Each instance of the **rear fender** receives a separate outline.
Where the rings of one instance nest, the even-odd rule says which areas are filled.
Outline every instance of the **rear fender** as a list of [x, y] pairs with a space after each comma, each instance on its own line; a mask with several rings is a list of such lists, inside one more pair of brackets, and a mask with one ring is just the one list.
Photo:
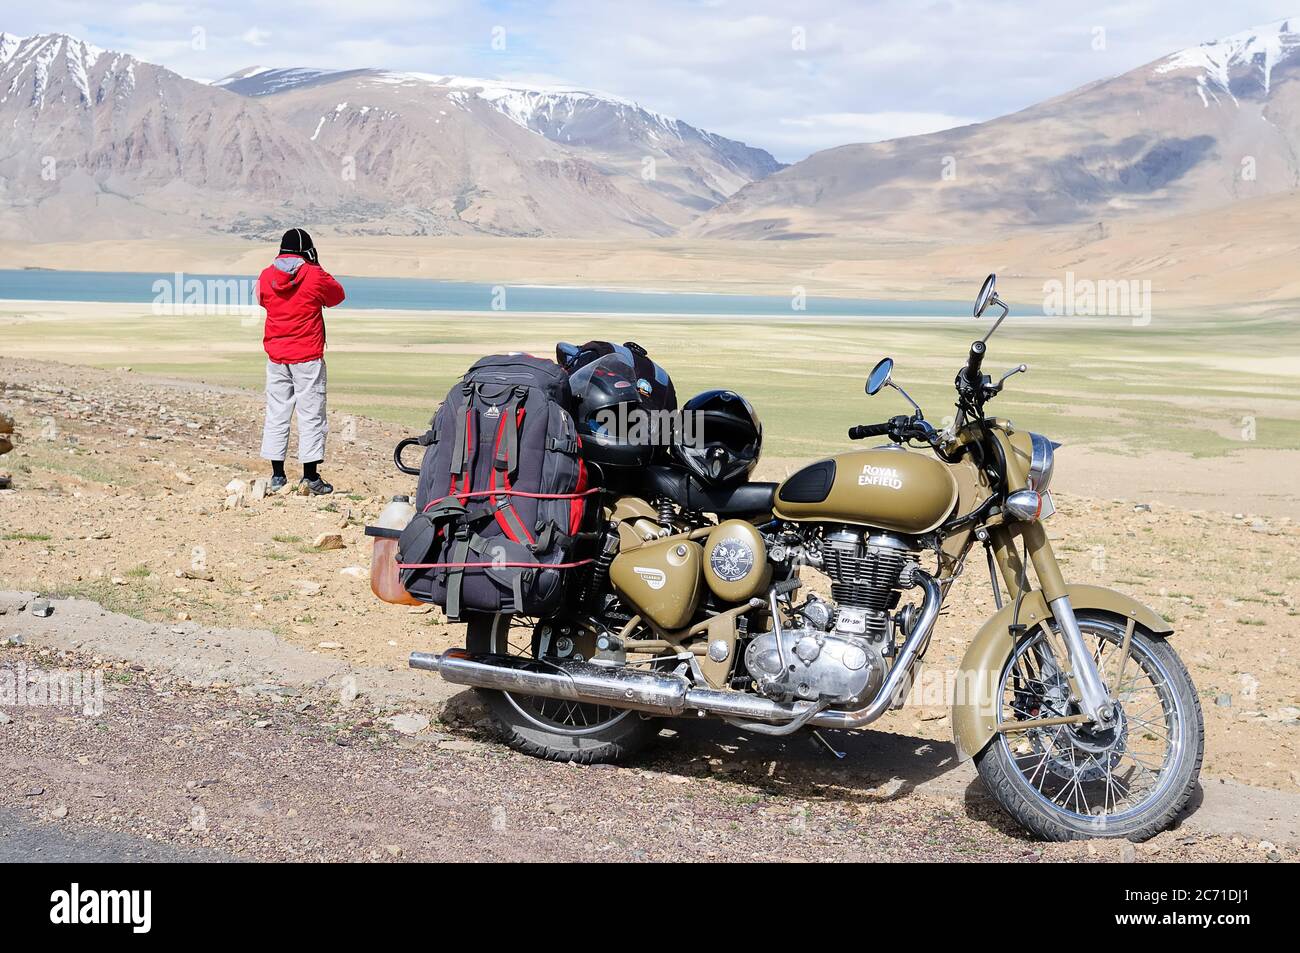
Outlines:
[[[1014, 603], [1009, 603], [982, 626], [965, 653], [955, 681], [952, 714], [954, 740], [960, 760], [969, 759], [982, 750], [995, 734], [1000, 703], [998, 696], [1002, 671], [1015, 646], [1009, 629], [1014, 611]], [[1066, 590], [1075, 611], [1101, 612], [1125, 619], [1133, 619], [1146, 630], [1157, 635], [1170, 635], [1174, 630], [1158, 613], [1128, 596], [1108, 588], [1086, 585], [1067, 585]], [[1051, 617], [1051, 612], [1040, 590], [1032, 590], [1021, 601], [1019, 621], [1030, 628]]]

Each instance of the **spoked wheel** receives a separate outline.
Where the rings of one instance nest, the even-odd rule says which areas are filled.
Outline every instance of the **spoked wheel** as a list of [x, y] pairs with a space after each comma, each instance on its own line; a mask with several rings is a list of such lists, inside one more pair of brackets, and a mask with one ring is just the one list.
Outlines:
[[[1125, 629], [1123, 621], [1079, 616], [1080, 628], [1118, 705], [1114, 724], [1103, 731], [1090, 724], [1070, 724], [999, 732], [977, 759], [979, 773], [996, 798], [1018, 821], [1038, 835], [1051, 840], [1118, 836], [1142, 841], [1165, 829], [1185, 806], [1195, 787], [1203, 754], [1203, 722], [1199, 701], [1185, 666], [1167, 642], [1135, 630], [1126, 659], [1120, 659]], [[1071, 700], [1064, 643], [1056, 632], [1049, 638], [1040, 627], [1018, 645], [1002, 672], [999, 724], [1076, 715], [1080, 710]]]
[[[658, 720], [634, 711], [593, 704], [477, 688], [508, 744], [523, 753], [554, 761], [589, 763], [611, 763], [630, 757], [659, 732]], [[487, 652], [544, 660], [573, 657], [574, 645], [564, 645], [536, 620], [505, 614], [476, 614], [469, 619], [466, 647], [472, 652]]]

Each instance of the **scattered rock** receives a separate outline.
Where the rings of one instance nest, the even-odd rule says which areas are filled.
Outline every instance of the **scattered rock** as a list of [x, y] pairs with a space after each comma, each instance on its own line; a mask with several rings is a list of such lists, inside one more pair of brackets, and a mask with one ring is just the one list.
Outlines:
[[1137, 852], [1133, 843], [1127, 840], [1119, 841], [1118, 862], [1123, 863], [1132, 863], [1136, 861], [1137, 857]]
[[54, 808], [51, 812], [51, 816], [56, 819], [63, 819], [67, 817], [69, 812], [67, 806], [59, 805]]
[[24, 790], [24, 796], [29, 797], [40, 797], [45, 793], [45, 789], [39, 786], [35, 786]]
[[313, 548], [324, 551], [329, 550], [336, 550], [344, 548], [344, 542], [341, 534], [333, 533], [324, 533], [317, 536], [313, 542]]
[[185, 569], [179, 568], [175, 570], [175, 577], [185, 579], [210, 582], [214, 581], [214, 576], [206, 572], [190, 569]]
[[113, 576], [110, 581], [113, 585], [122, 586], [128, 585], [125, 578], [118, 576]]
[[387, 852], [391, 856], [395, 858], [399, 858], [403, 856], [403, 848], [398, 845], [381, 845], [383, 850]]
[[348, 676], [343, 679], [340, 691], [339, 700], [342, 705], [349, 705], [357, 699], [360, 693], [359, 692], [355, 677]]
[[358, 566], [349, 566], [338, 571], [342, 574], [351, 578], [355, 578], [360, 579], [368, 576], [368, 572], [364, 567]]
[[0, 712], [0, 726], [11, 724], [13, 720], [11, 716], [4, 712]]
[[174, 474], [175, 479], [180, 483], [186, 485], [194, 485], [194, 480], [192, 476], [182, 471], [176, 470]]
[[449, 739], [437, 743], [440, 750], [458, 753], [471, 753], [479, 750], [479, 746], [474, 742], [463, 739]]
[[9, 636], [6, 640], [7, 645], [15, 647], [21, 646], [27, 644], [27, 640], [25, 635], [20, 633]]
[[[393, 716], [385, 719], [385, 723], [393, 730], [405, 735], [414, 735], [428, 728], [430, 724], [430, 717], [417, 713], [407, 713]], [[447, 742], [443, 742], [438, 747], [442, 747]]]
[[263, 729], [270, 727], [272, 721], [264, 719], [254, 721], [253, 726], [254, 728]]
[[1151, 512], [1152, 508], [1150, 504], [1144, 503], [1139, 503], [1134, 505], [1134, 512]]
[[29, 604], [28, 609], [31, 615], [41, 618], [49, 617], [53, 612], [53, 607], [48, 599], [36, 599]]
[[254, 481], [249, 494], [250, 499], [256, 501], [262, 500], [268, 495], [269, 485], [269, 481], [265, 478], [259, 478]]
[[188, 621], [191, 619], [191, 615], [187, 612], [183, 611], [178, 611], [175, 616], [177, 621]]
[[1215, 705], [1218, 707], [1231, 707], [1233, 699], [1231, 694], [1227, 693], [1222, 693], [1215, 697]]
[[309, 597], [319, 595], [323, 588], [322, 584], [311, 580], [296, 580], [294, 583], [298, 590], [300, 595]]
[[329, 650], [334, 650], [341, 649], [344, 647], [341, 643], [330, 641], [323, 641], [318, 644], [318, 648]]

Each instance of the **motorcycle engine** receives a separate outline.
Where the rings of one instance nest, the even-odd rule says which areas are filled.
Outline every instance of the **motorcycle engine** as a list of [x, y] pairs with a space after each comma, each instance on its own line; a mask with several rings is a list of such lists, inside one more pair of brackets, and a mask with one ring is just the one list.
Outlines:
[[818, 700], [837, 705], [861, 705], [875, 697], [889, 668], [886, 658], [893, 650], [893, 632], [890, 612], [899, 602], [900, 590], [910, 588], [920, 549], [914, 541], [892, 534], [845, 527], [823, 536], [818, 554], [821, 569], [831, 580], [832, 603], [813, 595], [794, 612], [795, 624], [776, 630], [752, 638], [744, 653], [746, 667], [763, 694], [781, 700]]

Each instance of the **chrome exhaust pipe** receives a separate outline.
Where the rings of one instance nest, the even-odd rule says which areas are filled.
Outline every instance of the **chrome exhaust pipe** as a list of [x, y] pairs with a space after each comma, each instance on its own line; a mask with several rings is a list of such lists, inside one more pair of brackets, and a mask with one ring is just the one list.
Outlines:
[[[603, 666], [585, 662], [553, 662], [493, 654], [473, 654], [459, 648], [440, 654], [413, 652], [408, 660], [411, 668], [433, 671], [454, 684], [631, 709], [662, 716], [677, 716], [691, 711], [732, 720], [786, 723], [809, 716], [812, 702], [783, 703], [751, 694], [692, 687], [685, 677], [647, 670]], [[916, 577], [926, 592], [917, 622], [902, 647], [879, 692], [869, 705], [855, 711], [821, 711], [806, 720], [810, 726], [851, 730], [873, 722], [891, 706], [897, 695], [906, 691], [911, 668], [928, 643], [942, 600], [941, 586], [929, 574], [917, 570]]]
[[607, 705], [665, 715], [679, 715], [685, 710], [688, 684], [685, 678], [651, 671], [601, 666], [585, 662], [550, 663], [516, 656], [468, 653], [458, 648], [439, 655], [415, 652], [409, 658], [409, 667], [438, 672], [444, 680], [451, 683], [528, 695]]

